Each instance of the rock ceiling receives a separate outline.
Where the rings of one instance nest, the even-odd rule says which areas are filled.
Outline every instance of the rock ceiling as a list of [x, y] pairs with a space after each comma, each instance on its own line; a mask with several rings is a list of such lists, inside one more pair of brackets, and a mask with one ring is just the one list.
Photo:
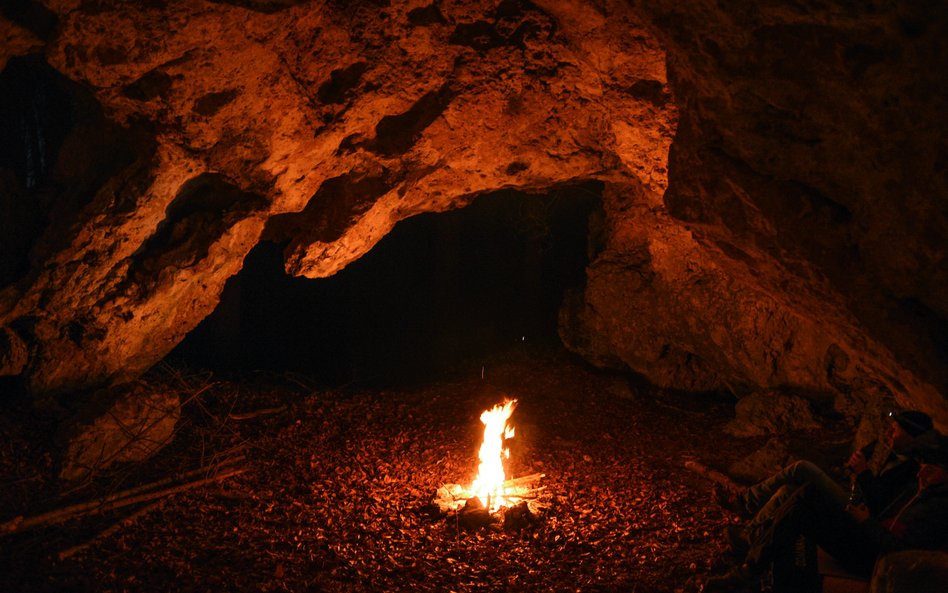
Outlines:
[[33, 233], [12, 233], [6, 258], [0, 302], [0, 372], [23, 377], [34, 394], [65, 393], [136, 377], [163, 357], [215, 307], [225, 281], [240, 270], [244, 256], [262, 239], [286, 240], [286, 270], [296, 276], [327, 277], [365, 253], [398, 222], [417, 213], [460, 208], [481, 194], [508, 187], [535, 193], [580, 181], [603, 181], [603, 246], [587, 270], [587, 287], [563, 305], [560, 333], [565, 344], [594, 363], [639, 372], [661, 386], [697, 390], [792, 390], [828, 399], [846, 413], [888, 398], [931, 411], [946, 426], [948, 296], [945, 116], [946, 15], [934, 3], [762, 2], [739, 11], [712, 1], [569, 0], [304, 2], [287, 0], [149, 1], [46, 0], [0, 15], [0, 66], [46, 68], [76, 113], [43, 183], [35, 187], [8, 171], [0, 179], [7, 225], [36, 219]]

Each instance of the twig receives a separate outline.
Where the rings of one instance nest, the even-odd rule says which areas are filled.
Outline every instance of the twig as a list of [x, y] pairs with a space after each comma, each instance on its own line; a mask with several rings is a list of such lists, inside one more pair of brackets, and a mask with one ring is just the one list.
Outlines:
[[159, 500], [143, 507], [134, 513], [122, 519], [108, 528], [97, 534], [92, 538], [84, 543], [73, 546], [64, 550], [59, 553], [58, 558], [62, 560], [72, 556], [79, 552], [91, 547], [94, 543], [110, 536], [120, 529], [131, 525], [142, 516], [163, 504], [164, 500]]
[[[129, 496], [155, 485], [165, 483], [164, 480], [151, 484], [130, 489], [110, 496], [102, 500], [76, 504], [31, 517], [17, 517], [4, 523], [0, 524], [0, 534], [7, 534], [26, 530], [38, 526], [56, 524], [75, 517], [100, 513], [110, 510], [171, 495], [182, 491], [225, 479], [244, 472], [246, 468], [239, 468], [206, 478], [160, 490]], [[186, 475], [195, 473], [190, 471]]]
[[301, 377], [294, 373], [289, 373], [284, 373], [284, 378], [293, 383], [299, 386], [308, 392], [312, 392], [314, 390], [314, 386], [307, 383], [304, 378]]
[[229, 419], [237, 421], [252, 419], [257, 417], [281, 413], [287, 409], [286, 405], [276, 407], [260, 409], [255, 411], [240, 413], [230, 413], [228, 416]]
[[135, 487], [131, 488], [115, 493], [103, 500], [106, 501], [123, 498], [154, 489], [168, 484], [174, 482], [188, 479], [200, 475], [208, 475], [232, 464], [245, 459], [244, 455], [237, 455], [208, 466], [202, 467]]

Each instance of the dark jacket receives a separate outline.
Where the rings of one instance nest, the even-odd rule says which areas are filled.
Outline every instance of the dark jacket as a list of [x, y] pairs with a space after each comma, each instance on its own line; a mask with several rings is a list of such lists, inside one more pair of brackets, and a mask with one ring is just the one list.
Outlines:
[[892, 516], [899, 511], [908, 499], [912, 497], [917, 488], [917, 474], [919, 467], [917, 462], [909, 458], [900, 457], [892, 454], [876, 476], [869, 470], [864, 470], [855, 480], [862, 491], [864, 499], [873, 517], [880, 519], [885, 519]]
[[948, 481], [929, 486], [918, 493], [893, 520], [882, 522], [870, 519], [863, 524], [881, 553], [907, 549], [941, 549], [948, 546]]

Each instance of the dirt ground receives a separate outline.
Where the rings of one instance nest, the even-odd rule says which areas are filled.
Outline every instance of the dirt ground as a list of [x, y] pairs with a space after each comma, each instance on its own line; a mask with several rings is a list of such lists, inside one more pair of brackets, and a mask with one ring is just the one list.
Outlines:
[[[174, 442], [146, 464], [118, 469], [81, 488], [63, 493], [42, 468], [53, 466], [8, 419], [0, 461], [5, 475], [1, 521], [103, 497], [164, 479], [160, 489], [211, 477], [210, 482], [165, 497], [0, 537], [0, 591], [102, 591], [489, 592], [500, 591], [667, 592], [692, 591], [722, 549], [722, 527], [735, 519], [710, 502], [711, 482], [683, 468], [687, 458], [721, 469], [760, 446], [760, 441], [727, 437], [720, 429], [733, 415], [733, 402], [726, 398], [662, 392], [621, 375], [597, 371], [564, 353], [508, 353], [444, 381], [395, 389], [355, 387], [321, 389], [296, 376], [263, 376], [237, 381], [165, 368], [148, 379], [157, 388], [176, 389], [186, 403]], [[469, 483], [476, 473], [481, 412], [508, 397], [517, 399], [508, 476], [542, 473], [543, 499], [549, 505], [530, 522], [506, 530], [500, 522], [478, 529], [463, 529], [456, 516], [439, 515], [430, 503], [438, 488], [447, 483]], [[221, 471], [183, 473], [224, 461]], [[212, 479], [231, 470], [243, 473]]]

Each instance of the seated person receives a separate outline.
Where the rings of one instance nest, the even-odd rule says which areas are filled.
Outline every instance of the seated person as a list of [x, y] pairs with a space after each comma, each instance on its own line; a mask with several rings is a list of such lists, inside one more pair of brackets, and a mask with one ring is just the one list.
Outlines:
[[914, 444], [915, 438], [928, 433], [934, 428], [931, 417], [922, 412], [909, 410], [889, 413], [891, 422], [882, 444], [888, 452], [883, 451], [883, 456], [877, 470], [871, 469], [867, 458], [878, 444], [873, 442], [867, 447], [853, 453], [847, 464], [853, 475], [853, 492], [859, 492], [858, 498], [854, 500], [852, 494], [849, 500], [850, 504], [865, 504], [872, 516], [879, 518], [888, 517], [898, 509], [905, 500], [913, 494], [916, 485], [915, 478], [919, 468], [915, 460], [905, 454]]
[[756, 534], [741, 565], [707, 581], [704, 591], [752, 591], [763, 573], [775, 559], [794, 554], [797, 538], [803, 536], [822, 548], [850, 572], [868, 577], [878, 557], [883, 554], [904, 549], [941, 549], [948, 544], [948, 439], [933, 430], [916, 438], [915, 447], [907, 453], [919, 463], [916, 492], [885, 519], [871, 517], [868, 507], [845, 507], [830, 493], [811, 483], [797, 488], [775, 512], [771, 521]]
[[838, 484], [816, 465], [807, 461], [797, 461], [763, 481], [747, 489], [718, 488], [713, 492], [718, 503], [750, 521], [743, 527], [730, 527], [725, 531], [729, 544], [739, 552], [745, 551], [748, 541], [754, 537], [754, 533], [766, 525], [774, 514], [799, 487], [809, 485], [835, 500], [841, 507], [851, 502], [866, 505], [871, 515], [881, 519], [889, 515], [915, 491], [918, 464], [904, 453], [913, 445], [915, 438], [931, 430], [933, 425], [930, 416], [920, 411], [907, 410], [889, 414], [890, 424], [881, 444], [885, 448], [877, 453], [883, 457], [878, 471], [872, 471], [867, 460], [870, 451], [868, 447], [854, 453], [846, 464], [854, 474], [853, 491], [861, 491], [860, 500], [850, 500], [850, 496]]

